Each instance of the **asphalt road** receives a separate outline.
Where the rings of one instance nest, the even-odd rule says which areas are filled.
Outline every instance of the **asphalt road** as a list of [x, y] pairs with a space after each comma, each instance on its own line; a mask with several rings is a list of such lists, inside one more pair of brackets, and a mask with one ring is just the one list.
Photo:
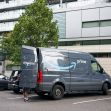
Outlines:
[[109, 95], [105, 96], [104, 96], [100, 94], [79, 94], [67, 95], [61, 100], [53, 100], [49, 99], [46, 95], [46, 97], [42, 99], [37, 96], [38, 95], [31, 94], [30, 97], [30, 101], [28, 102], [24, 102], [23, 100], [23, 96], [20, 94], [15, 94], [11, 91], [0, 91], [0, 111], [111, 111], [111, 91]]

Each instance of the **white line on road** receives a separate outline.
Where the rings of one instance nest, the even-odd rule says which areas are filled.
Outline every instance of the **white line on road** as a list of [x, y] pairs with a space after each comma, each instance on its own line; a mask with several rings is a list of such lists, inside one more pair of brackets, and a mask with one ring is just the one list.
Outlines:
[[109, 100], [111, 99], [111, 97], [109, 98], [105, 98], [92, 100], [85, 101], [77, 102], [73, 103], [73, 105], [81, 104], [86, 103], [94, 102], [98, 101]]
[[20, 99], [24, 97], [17, 97], [13, 98], [6, 98], [12, 100], [16, 99]]

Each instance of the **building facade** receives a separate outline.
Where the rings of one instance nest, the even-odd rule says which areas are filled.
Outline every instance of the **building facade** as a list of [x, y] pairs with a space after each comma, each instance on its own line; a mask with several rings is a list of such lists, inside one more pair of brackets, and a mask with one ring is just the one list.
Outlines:
[[76, 50], [81, 51], [88, 52], [94, 55], [96, 58], [104, 68], [107, 73], [111, 74], [111, 67], [110, 69], [111, 63], [111, 3], [107, 2], [100, 2], [102, 3], [97, 3], [86, 6], [74, 7], [70, 7], [59, 9], [54, 9], [54, 15], [58, 23], [60, 33], [59, 31], [60, 38], [59, 41], [59, 48], [67, 49], [72, 50]]
[[[59, 29], [59, 48], [73, 50], [77, 50], [81, 51], [88, 52], [94, 55], [100, 63], [110, 75], [111, 73], [111, 67], [110, 69], [111, 63], [111, 5], [110, 0], [48, 0], [48, 6], [53, 9], [54, 17], [54, 18], [57, 22]], [[2, 34], [8, 32], [12, 31], [18, 19], [23, 12], [26, 7], [27, 6], [31, 4], [35, 0], [0, 0], [0, 34], [2, 39]]]

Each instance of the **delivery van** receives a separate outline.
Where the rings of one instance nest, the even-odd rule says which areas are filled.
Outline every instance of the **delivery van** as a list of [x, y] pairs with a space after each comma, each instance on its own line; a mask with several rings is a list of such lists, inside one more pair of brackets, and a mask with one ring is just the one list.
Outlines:
[[110, 77], [103, 69], [93, 56], [88, 53], [74, 51], [64, 50], [49, 48], [37, 48], [29, 46], [22, 46], [22, 63], [21, 67], [22, 72], [20, 77], [21, 77], [19, 85], [21, 86], [19, 87], [27, 87], [34, 88], [36, 92], [39, 96], [43, 96], [47, 93], [48, 94], [54, 99], [61, 99], [64, 95], [66, 93], [73, 93], [76, 91], [84, 91], [82, 92], [91, 91], [100, 91], [105, 95], [109, 94], [108, 93], [108, 91], [111, 87], [111, 79]]

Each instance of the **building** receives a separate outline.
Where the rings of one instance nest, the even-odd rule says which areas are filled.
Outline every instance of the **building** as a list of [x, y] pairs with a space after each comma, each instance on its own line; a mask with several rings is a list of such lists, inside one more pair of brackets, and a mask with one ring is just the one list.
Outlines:
[[59, 29], [60, 31], [59, 36], [60, 34], [59, 44], [59, 48], [74, 50], [78, 50], [91, 53], [92, 54], [93, 54], [103, 67], [104, 67], [105, 71], [111, 74], [111, 67], [110, 69], [111, 63], [111, 3], [109, 2], [101, 2], [97, 3], [96, 1], [96, 3], [88, 5], [76, 7], [77, 6], [77, 2], [73, 8], [72, 4], [68, 5], [67, 3], [67, 7], [61, 8], [63, 9], [56, 8], [52, 11], [54, 11], [54, 15], [58, 23]]
[[[14, 26], [16, 23], [21, 14], [23, 13], [26, 6], [31, 4], [33, 1], [34, 0], [0, 0], [0, 42], [2, 38], [2, 34], [7, 33], [5, 32], [9, 32], [13, 30]], [[5, 67], [4, 69], [5, 63], [2, 58], [3, 58], [3, 53], [1, 53], [2, 51], [1, 52], [2, 48], [0, 51], [0, 73], [4, 73], [5, 71]]]
[[[48, 0], [49, 7], [53, 9], [54, 17], [55, 21], [56, 20], [59, 27], [59, 37], [60, 35], [59, 42], [59, 48], [74, 50], [78, 50], [86, 52], [88, 52], [94, 55], [100, 63], [110, 75], [111, 73], [111, 67], [110, 69], [111, 63], [111, 11], [111, 0]], [[26, 6], [31, 4], [34, 0], [0, 0], [0, 33], [1, 39], [3, 33], [12, 31], [20, 15], [23, 13]]]

